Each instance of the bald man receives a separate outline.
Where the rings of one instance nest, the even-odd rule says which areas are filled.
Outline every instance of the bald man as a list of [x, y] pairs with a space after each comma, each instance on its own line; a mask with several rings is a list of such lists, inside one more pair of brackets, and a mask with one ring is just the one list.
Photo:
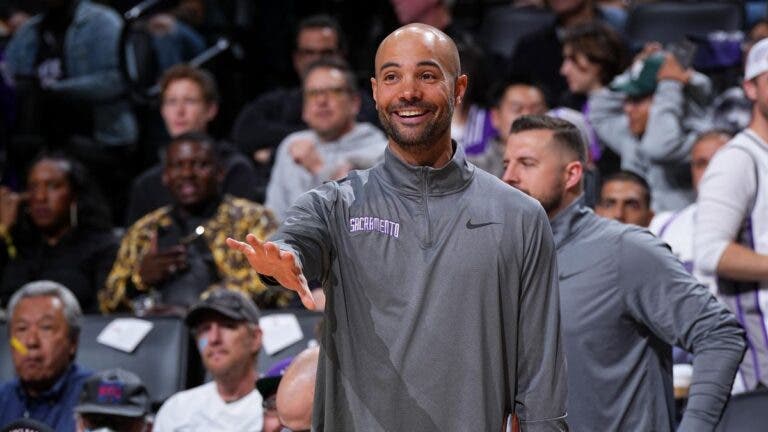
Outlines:
[[299, 198], [271, 242], [263, 243], [249, 235], [244, 243], [229, 238], [228, 245], [244, 253], [255, 270], [271, 280], [299, 293], [306, 308], [316, 307], [306, 280], [321, 282], [327, 298], [313, 414], [313, 430], [399, 431], [501, 431], [509, 414], [516, 414], [524, 431], [565, 431], [566, 376], [559, 327], [558, 295], [554, 245], [545, 212], [535, 201], [468, 163], [463, 152], [450, 137], [450, 124], [455, 105], [461, 103], [469, 79], [460, 73], [458, 52], [452, 40], [438, 29], [417, 23], [400, 28], [384, 39], [377, 52], [372, 86], [379, 117], [389, 137], [384, 162], [368, 170], [351, 172], [345, 179], [325, 184]]
[[285, 372], [278, 388], [276, 401], [278, 414], [281, 424], [294, 431], [307, 430], [311, 428], [313, 402], [319, 353], [319, 347], [312, 347], [304, 350], [293, 360]]

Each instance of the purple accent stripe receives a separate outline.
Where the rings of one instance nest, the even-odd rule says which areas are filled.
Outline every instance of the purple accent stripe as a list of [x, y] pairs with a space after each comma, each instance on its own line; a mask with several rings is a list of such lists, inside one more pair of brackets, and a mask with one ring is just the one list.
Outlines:
[[[760, 375], [759, 365], [756, 352], [755, 351], [754, 346], [751, 340], [749, 333], [745, 331], [745, 338], [747, 343], [748, 349], [751, 355], [754, 366], [756, 383], [760, 381]], [[742, 326], [746, 330], [747, 328], [744, 313], [741, 302], [739, 294], [735, 295], [737, 314], [737, 318]], [[745, 389], [750, 389], [746, 382], [746, 380], [742, 372], [743, 382]]]
[[662, 226], [659, 231], [658, 237], [663, 239], [663, 236], [666, 231], [673, 221], [677, 219], [681, 213], [685, 210], [685, 208], [683, 209], [678, 211], [673, 214]]
[[768, 330], [765, 323], [765, 317], [762, 310], [760, 306], [759, 295], [759, 290], [755, 290], [754, 293], [756, 308], [761, 320], [761, 327], [763, 335], [763, 339], [765, 344], [765, 348], [768, 349]]

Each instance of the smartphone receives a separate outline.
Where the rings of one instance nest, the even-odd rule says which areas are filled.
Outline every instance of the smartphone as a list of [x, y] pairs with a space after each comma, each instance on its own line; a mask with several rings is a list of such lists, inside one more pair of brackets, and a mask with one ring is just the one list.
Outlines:
[[675, 57], [684, 69], [687, 69], [691, 67], [697, 50], [697, 45], [686, 38], [682, 40], [677, 42], [667, 44], [665, 50], [675, 56]]

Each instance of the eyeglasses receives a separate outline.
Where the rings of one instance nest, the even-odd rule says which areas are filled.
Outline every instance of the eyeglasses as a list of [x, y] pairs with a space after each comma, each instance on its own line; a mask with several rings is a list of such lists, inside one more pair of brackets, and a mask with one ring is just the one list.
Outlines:
[[175, 107], [182, 105], [186, 107], [190, 107], [199, 105], [203, 103], [203, 99], [199, 98], [168, 98], [162, 100], [162, 106]]
[[296, 49], [296, 53], [300, 56], [304, 56], [306, 57], [311, 56], [324, 57], [328, 57], [336, 55], [338, 53], [338, 49], [334, 48], [319, 49], [303, 48], [300, 47]]
[[303, 93], [305, 98], [309, 100], [317, 98], [322, 96], [327, 97], [339, 97], [342, 95], [350, 92], [349, 88], [345, 86], [340, 86], [338, 87], [329, 87], [313, 89], [305, 89]]

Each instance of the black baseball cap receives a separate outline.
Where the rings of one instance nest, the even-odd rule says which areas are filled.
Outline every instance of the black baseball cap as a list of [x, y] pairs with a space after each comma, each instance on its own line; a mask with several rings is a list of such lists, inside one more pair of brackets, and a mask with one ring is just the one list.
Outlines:
[[150, 407], [150, 401], [147, 390], [140, 378], [135, 373], [117, 368], [98, 372], [85, 381], [78, 405], [74, 408], [75, 412], [83, 414], [103, 414], [130, 417], [142, 417], [149, 413]]
[[213, 311], [236, 321], [244, 321], [258, 324], [260, 317], [260, 312], [253, 300], [237, 290], [224, 288], [216, 288], [203, 294], [201, 301], [191, 307], [185, 318], [185, 322], [189, 328], [193, 328], [197, 325], [202, 317], [208, 312]]

